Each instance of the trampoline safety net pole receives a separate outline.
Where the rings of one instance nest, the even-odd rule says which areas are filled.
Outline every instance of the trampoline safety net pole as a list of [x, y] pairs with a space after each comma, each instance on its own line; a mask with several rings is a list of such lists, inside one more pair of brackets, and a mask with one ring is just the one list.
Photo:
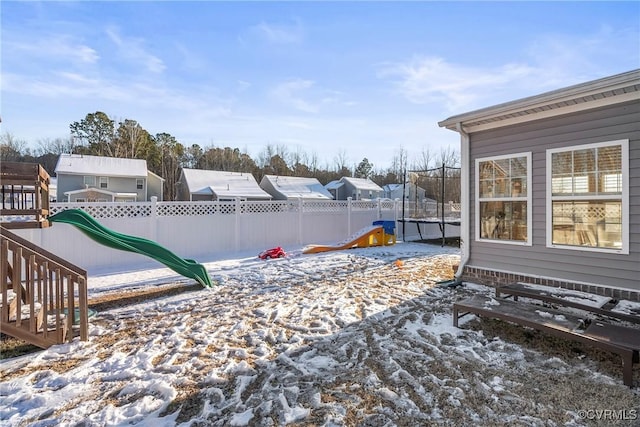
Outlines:
[[445, 164], [443, 161], [442, 166], [442, 172], [441, 177], [442, 181], [441, 186], [441, 221], [442, 243], [441, 247], [444, 247], [446, 238], [445, 225], [445, 201], [444, 203], [445, 195]]

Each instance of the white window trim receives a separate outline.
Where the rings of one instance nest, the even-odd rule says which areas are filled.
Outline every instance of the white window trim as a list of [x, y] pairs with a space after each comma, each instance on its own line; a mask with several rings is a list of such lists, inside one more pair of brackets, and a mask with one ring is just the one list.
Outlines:
[[[96, 183], [96, 177], [92, 175], [84, 175], [83, 178], [83, 185], [86, 186], [95, 187]], [[93, 183], [87, 183], [87, 179], [89, 178], [92, 182]]]
[[[582, 251], [618, 254], [629, 254], [629, 160], [629, 139], [624, 139], [588, 144], [584, 144], [546, 150], [546, 247], [551, 248], [566, 250]], [[590, 149], [610, 146], [621, 145], [622, 189], [622, 197], [605, 195], [587, 196], [591, 200], [621, 200], [622, 204], [622, 247], [618, 249], [565, 245], [552, 244], [552, 201], [573, 200], [580, 200], [574, 196], [557, 196], [552, 199], [552, 188], [551, 184], [552, 174], [552, 154], [560, 152], [574, 151], [584, 149]]]
[[[103, 189], [108, 189], [109, 187], [109, 178], [104, 176], [100, 176], [98, 180], [98, 188]], [[106, 184], [106, 187], [102, 187], [103, 179]]]
[[[475, 160], [475, 241], [486, 243], [495, 243], [511, 245], [526, 246], [532, 246], [532, 156], [531, 152], [525, 152], [521, 153], [516, 153], [497, 156], [477, 158]], [[492, 198], [495, 200], [501, 199], [505, 201], [521, 201], [526, 200], [527, 206], [527, 241], [502, 240], [483, 238], [480, 237], [480, 192], [479, 169], [479, 163], [481, 162], [513, 158], [515, 157], [526, 157], [527, 167], [527, 194], [526, 198], [518, 197], [514, 197]]]
[[[136, 189], [139, 190], [143, 190], [145, 187], [145, 179], [143, 178], [137, 178], [136, 181]], [[138, 188], [139, 183], [141, 183], [141, 188]]]

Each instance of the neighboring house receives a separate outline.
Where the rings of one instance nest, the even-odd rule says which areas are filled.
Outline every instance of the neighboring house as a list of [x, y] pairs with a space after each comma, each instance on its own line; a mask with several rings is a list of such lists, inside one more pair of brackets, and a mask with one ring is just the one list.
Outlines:
[[183, 168], [177, 183], [177, 190], [176, 194], [177, 200], [190, 201], [227, 201], [239, 199], [242, 200], [271, 200], [272, 196], [260, 188], [256, 180], [251, 173], [246, 173], [192, 169]]
[[334, 200], [345, 200], [346, 196], [342, 198], [339, 197], [343, 194], [341, 194], [343, 190], [341, 189], [344, 187], [344, 183], [340, 180], [333, 180], [335, 181], [331, 181], [325, 185], [325, 189], [329, 192]]
[[405, 185], [401, 184], [388, 184], [383, 186], [384, 193], [383, 197], [394, 200], [403, 200], [403, 194], [405, 200], [409, 201], [430, 202], [435, 202], [435, 200], [426, 197], [426, 190], [413, 183], [407, 182]]
[[462, 168], [462, 226], [463, 254], [457, 277], [496, 285], [519, 281], [586, 290], [619, 298], [622, 295], [640, 300], [640, 164], [640, 69], [451, 117], [439, 122], [440, 126], [460, 133]]
[[55, 177], [50, 177], [49, 192], [49, 198], [50, 202], [56, 202], [57, 200], [57, 178]]
[[346, 200], [350, 198], [353, 200], [370, 200], [384, 197], [384, 190], [379, 186], [369, 179], [348, 177], [343, 177], [338, 181], [332, 181], [325, 186], [325, 187], [333, 196], [335, 200]]
[[333, 200], [333, 196], [316, 178], [296, 177], [287, 176], [265, 175], [260, 182], [260, 187], [271, 195], [276, 200], [289, 200], [294, 199], [317, 200]]
[[147, 201], [154, 196], [162, 201], [164, 179], [147, 170], [146, 159], [132, 159], [69, 154], [60, 154], [55, 171], [57, 178], [57, 202], [124, 202]]

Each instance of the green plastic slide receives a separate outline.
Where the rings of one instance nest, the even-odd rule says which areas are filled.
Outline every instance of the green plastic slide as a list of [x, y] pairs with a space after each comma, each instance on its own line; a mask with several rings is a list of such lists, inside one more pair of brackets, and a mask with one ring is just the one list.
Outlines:
[[209, 287], [213, 286], [211, 279], [204, 266], [193, 260], [181, 258], [169, 250], [150, 240], [138, 237], [118, 233], [103, 226], [83, 210], [77, 209], [68, 209], [49, 217], [49, 221], [69, 224], [78, 228], [94, 241], [115, 249], [137, 253], [150, 257], [161, 263], [183, 276], [197, 280], [202, 286]]

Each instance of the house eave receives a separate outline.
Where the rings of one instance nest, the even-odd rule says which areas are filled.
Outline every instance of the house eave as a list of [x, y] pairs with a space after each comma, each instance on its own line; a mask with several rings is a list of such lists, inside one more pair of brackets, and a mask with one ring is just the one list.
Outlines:
[[583, 111], [626, 102], [640, 100], [640, 70], [634, 70], [626, 73], [534, 96], [481, 109], [450, 117], [438, 123], [438, 125], [457, 132], [460, 125], [464, 132], [470, 133], [567, 114]]

